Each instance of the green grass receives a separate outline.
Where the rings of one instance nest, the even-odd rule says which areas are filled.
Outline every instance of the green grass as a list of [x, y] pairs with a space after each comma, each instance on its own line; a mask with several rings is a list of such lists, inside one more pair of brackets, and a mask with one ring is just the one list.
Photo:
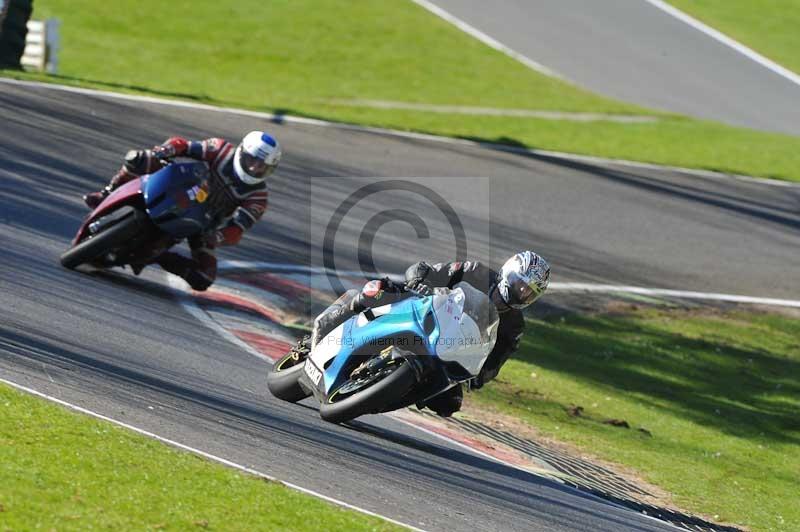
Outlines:
[[[729, 315], [706, 315], [648, 310], [626, 315], [601, 315], [549, 320], [531, 320], [521, 350], [504, 368], [498, 380], [487, 385], [481, 392], [468, 395], [471, 407], [518, 416], [544, 434], [574, 444], [605, 459], [634, 468], [650, 482], [672, 493], [680, 507], [758, 530], [800, 530], [800, 507], [797, 503], [800, 482], [800, 320], [777, 316], [737, 313]], [[602, 421], [619, 418], [630, 423], [630, 429], [614, 427]], [[566, 411], [573, 405], [584, 407], [583, 415], [575, 418]]]
[[99, 529], [124, 530], [309, 530], [396, 530], [400, 528], [379, 519], [346, 510], [271, 482], [232, 470], [107, 423], [79, 414], [0, 385], [0, 530], [76, 530]]
[[667, 0], [673, 5], [720, 31], [739, 41], [785, 67], [796, 72], [800, 71], [800, 0]]
[[[189, 99], [217, 104], [520, 145], [530, 147], [795, 180], [800, 180], [800, 137], [751, 131], [649, 110], [604, 98], [537, 73], [472, 38], [409, 1], [277, 0], [268, 3], [246, 0], [232, 4], [178, 0], [167, 8], [155, 0], [106, 2], [98, 0], [36, 0], [34, 17], [61, 17], [63, 41], [60, 76], [44, 77], [51, 81]], [[489, 117], [332, 105], [331, 100], [366, 99], [441, 104], [659, 116], [658, 123], [626, 124], [608, 122], [580, 123], [516, 117]], [[39, 76], [4, 71], [2, 75], [43, 78]]]

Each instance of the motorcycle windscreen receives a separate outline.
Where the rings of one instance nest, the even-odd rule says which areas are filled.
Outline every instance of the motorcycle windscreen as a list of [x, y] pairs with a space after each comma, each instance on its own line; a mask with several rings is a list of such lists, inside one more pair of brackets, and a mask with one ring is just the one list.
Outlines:
[[452, 290], [438, 289], [434, 299], [434, 306], [439, 326], [439, 338], [436, 344], [436, 353], [443, 361], [459, 363], [468, 373], [474, 376], [478, 374], [495, 343], [499, 321], [499, 314], [487, 295], [467, 283], [463, 282], [457, 284]]
[[190, 236], [207, 229], [211, 223], [206, 203], [208, 196], [208, 167], [203, 163], [174, 163], [144, 178], [143, 191], [147, 213], [158, 227], [173, 237], [180, 239]]

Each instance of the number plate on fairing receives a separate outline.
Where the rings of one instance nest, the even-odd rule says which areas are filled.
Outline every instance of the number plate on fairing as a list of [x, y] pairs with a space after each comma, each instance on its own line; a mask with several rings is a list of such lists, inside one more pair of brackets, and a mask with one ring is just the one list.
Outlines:
[[304, 370], [306, 374], [311, 381], [317, 387], [322, 377], [322, 372], [314, 366], [310, 359], [307, 359], [304, 366]]

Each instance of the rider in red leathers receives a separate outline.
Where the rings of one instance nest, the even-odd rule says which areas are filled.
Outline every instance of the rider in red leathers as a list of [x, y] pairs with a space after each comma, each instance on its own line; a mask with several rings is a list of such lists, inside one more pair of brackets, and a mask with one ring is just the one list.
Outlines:
[[[266, 179], [278, 166], [281, 156], [281, 147], [273, 137], [264, 132], [254, 131], [246, 135], [238, 147], [219, 137], [196, 141], [173, 137], [149, 150], [131, 150], [126, 154], [123, 165], [105, 189], [84, 195], [84, 201], [93, 210], [116, 188], [142, 175], [152, 173], [162, 168], [174, 157], [186, 157], [207, 163], [210, 170], [208, 205], [211, 215], [219, 222], [214, 230], [188, 238], [192, 258], [168, 250], [154, 259], [163, 269], [181, 277], [195, 290], [206, 290], [216, 279], [216, 245], [236, 245], [245, 231], [251, 228], [261, 217], [267, 208], [268, 194]], [[145, 265], [136, 265], [133, 270], [138, 274]]]

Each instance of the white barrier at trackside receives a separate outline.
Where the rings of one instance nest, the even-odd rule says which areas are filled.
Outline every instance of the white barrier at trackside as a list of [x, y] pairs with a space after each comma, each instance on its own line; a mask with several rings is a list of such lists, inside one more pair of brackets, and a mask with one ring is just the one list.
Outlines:
[[60, 21], [56, 19], [49, 19], [45, 21], [31, 20], [27, 23], [26, 45], [21, 62], [23, 68], [56, 73], [58, 66], [59, 32]]

